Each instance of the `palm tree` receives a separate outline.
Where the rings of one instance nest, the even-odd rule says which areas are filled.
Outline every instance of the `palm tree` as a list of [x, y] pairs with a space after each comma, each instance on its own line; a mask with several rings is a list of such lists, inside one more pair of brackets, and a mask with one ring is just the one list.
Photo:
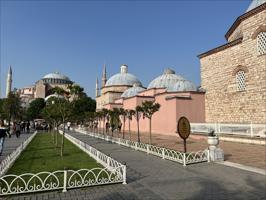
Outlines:
[[130, 110], [132, 109], [128, 110], [125, 110], [127, 115], [126, 116], [128, 120], [128, 127], [130, 140], [131, 142], [131, 136], [130, 121], [132, 120], [132, 116], [135, 114], [135, 110]]
[[152, 123], [151, 122], [153, 114], [159, 110], [160, 108], [160, 104], [158, 103], [153, 102], [155, 101], [144, 101], [142, 104], [142, 110], [143, 116], [148, 118], [149, 120], [149, 144], [151, 144], [152, 143], [151, 128]]
[[103, 126], [103, 132], [104, 136], [106, 132], [105, 123], [106, 119], [108, 115], [108, 109], [104, 108], [103, 107], [102, 112]]
[[142, 111], [142, 107], [141, 106], [137, 106], [135, 110], [134, 118], [135, 116], [137, 123], [137, 129], [138, 141], [140, 144], [140, 139], [139, 126], [139, 122], [141, 115]]
[[123, 135], [123, 140], [125, 137], [125, 123], [127, 115], [127, 111], [126, 113], [125, 109], [121, 108], [119, 109], [120, 113], [121, 117], [122, 115], [123, 125], [123, 133], [122, 131]]

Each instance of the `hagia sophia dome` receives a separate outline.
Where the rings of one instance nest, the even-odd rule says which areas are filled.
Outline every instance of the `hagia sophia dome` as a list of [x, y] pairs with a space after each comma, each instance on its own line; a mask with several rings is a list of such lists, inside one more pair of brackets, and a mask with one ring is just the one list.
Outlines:
[[136, 83], [132, 85], [134, 86], [130, 88], [125, 91], [124, 92], [121, 96], [122, 98], [126, 98], [130, 97], [135, 96], [140, 92], [144, 91], [146, 89], [144, 88], [140, 85], [141, 84]]
[[137, 78], [137, 77], [132, 74], [128, 73], [128, 66], [126, 65], [121, 65], [121, 68], [120, 73], [118, 73], [110, 77], [106, 83], [105, 86], [122, 86], [126, 85], [129, 86], [133, 86], [135, 84], [142, 85], [141, 83]]
[[156, 88], [166, 88], [169, 92], [188, 91], [197, 91], [197, 89], [195, 85], [191, 82], [183, 78], [182, 76], [175, 74], [175, 71], [169, 68], [168, 68], [166, 69], [165, 69], [163, 74], [159, 76], [150, 82], [147, 89]]
[[59, 73], [60, 72], [53, 72], [55, 73], [50, 73], [44, 76], [42, 79], [44, 83], [57, 84], [71, 84], [72, 82], [68, 77], [64, 75]]

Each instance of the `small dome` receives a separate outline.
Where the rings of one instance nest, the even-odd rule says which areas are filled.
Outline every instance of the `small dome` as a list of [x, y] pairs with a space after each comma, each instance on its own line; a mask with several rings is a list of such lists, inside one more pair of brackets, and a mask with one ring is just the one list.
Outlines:
[[133, 87], [130, 88], [125, 91], [124, 92], [121, 96], [121, 97], [126, 98], [130, 97], [135, 96], [140, 92], [144, 91], [145, 89], [141, 87], [141, 85], [137, 83], [136, 82], [133, 86]]
[[50, 73], [44, 76], [42, 79], [59, 79], [63, 80], [70, 81], [70, 80], [67, 76], [63, 75], [58, 72], [54, 72], [56, 73]]
[[149, 86], [148, 84], [148, 89], [155, 88], [168, 88], [166, 89], [173, 87], [176, 83], [177, 82], [181, 80], [185, 80], [182, 76], [175, 74], [175, 71], [171, 69], [167, 68], [169, 69], [164, 70], [164, 73], [150, 82]]
[[173, 87], [169, 87], [168, 90], [169, 92], [184, 91], [197, 91], [197, 89], [195, 85], [190, 81], [186, 80], [181, 80], [177, 82]]
[[247, 10], [245, 11], [248, 12], [249, 12], [249, 11], [254, 9], [263, 4], [264, 3], [266, 3], [266, 0], [252, 0], [252, 1], [249, 6]]
[[106, 82], [105, 86], [111, 86], [128, 85], [133, 86], [135, 83], [141, 85], [142, 85], [140, 81], [133, 75], [129, 73], [128, 74], [128, 69], [127, 65], [121, 65], [121, 69], [120, 73], [116, 74], [109, 78], [110, 79]]

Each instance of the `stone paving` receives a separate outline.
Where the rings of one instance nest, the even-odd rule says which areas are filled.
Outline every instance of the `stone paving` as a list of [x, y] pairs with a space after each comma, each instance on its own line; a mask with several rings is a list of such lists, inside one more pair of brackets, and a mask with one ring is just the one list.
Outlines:
[[246, 199], [250, 200], [265, 199], [266, 177], [262, 175], [213, 163], [204, 163], [192, 165], [185, 167], [177, 163], [169, 161], [141, 152], [137, 151], [102, 140], [78, 133], [71, 133], [71, 135], [87, 143], [117, 160], [127, 165], [127, 185], [118, 184], [105, 186], [101, 186], [70, 190], [64, 194], [61, 191], [35, 194], [15, 196], [12, 196], [8, 199], [92, 199], [103, 200], [138, 199], [143, 200], [147, 199], [156, 200], [164, 199], [168, 200], [189, 199], [213, 199], [217, 200], [222, 199]]
[[[224, 141], [220, 141], [219, 145], [224, 151], [225, 156], [225, 160], [228, 161], [241, 164], [266, 170], [266, 146], [264, 145], [248, 144], [232, 142]], [[173, 135], [158, 134], [152, 133], [152, 142], [155, 146], [159, 146], [180, 151], [183, 151], [183, 142], [178, 135], [179, 134]], [[197, 151], [206, 149], [208, 147], [207, 140], [206, 136], [201, 136], [191, 135], [187, 140], [187, 151]], [[141, 138], [141, 142], [149, 143], [149, 134], [141, 132], [140, 134]], [[137, 133], [132, 131], [132, 140], [137, 141]], [[114, 133], [114, 137], [122, 137], [122, 134]], [[129, 134], [127, 132], [124, 137], [129, 140]]]
[[18, 139], [15, 135], [10, 136], [12, 137], [11, 138], [7, 137], [5, 139], [3, 152], [1, 156], [0, 157], [0, 163], [3, 160], [10, 154], [24, 141], [30, 136], [32, 135], [30, 134], [22, 133]]

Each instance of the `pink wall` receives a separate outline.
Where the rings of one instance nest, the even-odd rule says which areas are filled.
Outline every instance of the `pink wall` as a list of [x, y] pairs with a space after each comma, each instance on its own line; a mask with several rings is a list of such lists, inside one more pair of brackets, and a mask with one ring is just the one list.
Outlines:
[[[205, 122], [205, 102], [204, 93], [189, 92], [185, 92], [181, 93], [175, 92], [177, 93], [164, 93], [158, 94], [153, 97], [143, 96], [137, 96], [129, 98], [123, 99], [123, 109], [134, 109], [144, 101], [154, 101], [160, 104], [161, 106], [158, 112], [155, 113], [152, 118], [152, 132], [156, 133], [167, 134], [176, 134], [176, 128], [178, 119], [182, 116], [184, 116], [188, 118], [190, 122]], [[140, 132], [149, 132], [149, 121], [146, 117], [144, 120], [141, 116], [139, 126], [140, 124]], [[134, 116], [130, 124], [132, 131], [137, 131], [137, 122]], [[107, 104], [104, 108], [111, 109], [117, 107], [122, 107], [122, 104]], [[126, 119], [125, 130], [128, 130], [128, 121]], [[124, 122], [121, 120], [122, 124]]]

